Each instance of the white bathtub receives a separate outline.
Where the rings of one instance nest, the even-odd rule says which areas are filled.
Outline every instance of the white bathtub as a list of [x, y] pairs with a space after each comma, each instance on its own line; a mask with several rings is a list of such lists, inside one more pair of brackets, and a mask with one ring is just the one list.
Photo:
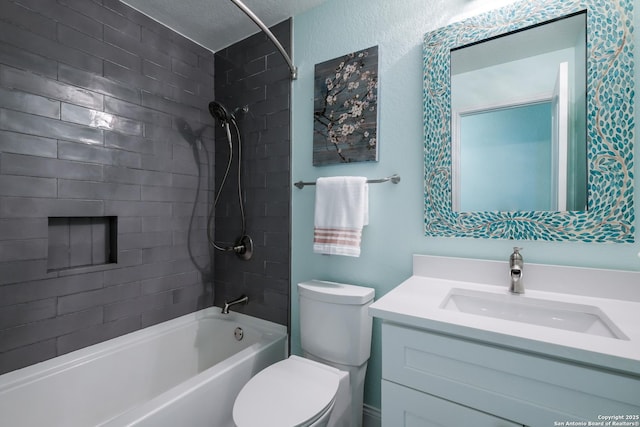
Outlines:
[[[235, 398], [244, 384], [261, 369], [287, 357], [287, 336], [285, 327], [237, 313], [221, 316], [220, 309], [215, 307], [187, 315], [0, 376], [0, 425], [13, 427], [34, 426], [86, 427], [90, 426], [217, 427], [233, 426], [232, 409]], [[234, 329], [241, 327], [245, 336], [239, 342], [234, 336]]]

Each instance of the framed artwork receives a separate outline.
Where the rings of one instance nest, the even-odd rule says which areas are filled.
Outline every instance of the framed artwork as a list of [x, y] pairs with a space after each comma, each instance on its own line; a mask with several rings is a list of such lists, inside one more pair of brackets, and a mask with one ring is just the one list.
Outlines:
[[378, 155], [377, 117], [378, 117], [377, 95], [378, 89], [378, 47], [374, 46], [363, 50], [346, 55], [315, 65], [313, 160], [313, 166], [358, 162], [377, 161]]

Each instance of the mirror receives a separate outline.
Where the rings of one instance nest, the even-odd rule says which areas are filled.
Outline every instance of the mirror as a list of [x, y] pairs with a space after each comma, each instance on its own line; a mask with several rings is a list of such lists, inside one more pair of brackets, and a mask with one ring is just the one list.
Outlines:
[[[448, 26], [426, 34], [424, 40], [425, 232], [427, 236], [548, 240], [574, 240], [592, 242], [634, 242], [633, 173], [633, 69], [630, 0], [565, 2], [552, 1], [522, 1]], [[518, 91], [524, 80], [545, 81], [545, 90], [532, 89], [527, 95]], [[509, 71], [513, 78], [505, 78], [505, 70], [516, 64], [535, 70], [533, 74]], [[556, 58], [547, 65], [535, 62], [543, 56]], [[566, 134], [565, 142], [554, 141], [553, 134]], [[548, 88], [558, 81], [557, 95]], [[500, 187], [505, 183], [516, 183], [514, 187]], [[586, 61], [586, 72], [578, 69]], [[560, 42], [552, 47], [551, 39]], [[547, 142], [536, 146], [539, 139]], [[551, 35], [549, 41], [539, 39]], [[566, 109], [565, 115], [556, 109]], [[481, 87], [490, 91], [478, 92]]]
[[454, 211], [502, 211], [533, 210], [546, 211], [587, 210], [586, 110], [586, 10], [581, 13], [452, 50], [450, 55], [451, 65], [452, 202]]

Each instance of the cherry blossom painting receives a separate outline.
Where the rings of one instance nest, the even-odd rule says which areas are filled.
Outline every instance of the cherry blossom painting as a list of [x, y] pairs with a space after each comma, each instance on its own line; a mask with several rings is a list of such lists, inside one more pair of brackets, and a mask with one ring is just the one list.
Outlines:
[[374, 161], [378, 160], [377, 118], [378, 114], [377, 98], [378, 86], [378, 46], [362, 50], [315, 65], [313, 165], [317, 166], [344, 163]]

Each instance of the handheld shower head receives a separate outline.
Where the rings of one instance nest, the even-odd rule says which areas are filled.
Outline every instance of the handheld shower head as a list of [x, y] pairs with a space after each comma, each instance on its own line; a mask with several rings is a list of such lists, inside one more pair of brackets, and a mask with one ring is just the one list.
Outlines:
[[209, 111], [213, 118], [217, 120], [221, 125], [223, 125], [232, 121], [235, 121], [235, 116], [226, 109], [223, 105], [215, 101], [209, 102]]

